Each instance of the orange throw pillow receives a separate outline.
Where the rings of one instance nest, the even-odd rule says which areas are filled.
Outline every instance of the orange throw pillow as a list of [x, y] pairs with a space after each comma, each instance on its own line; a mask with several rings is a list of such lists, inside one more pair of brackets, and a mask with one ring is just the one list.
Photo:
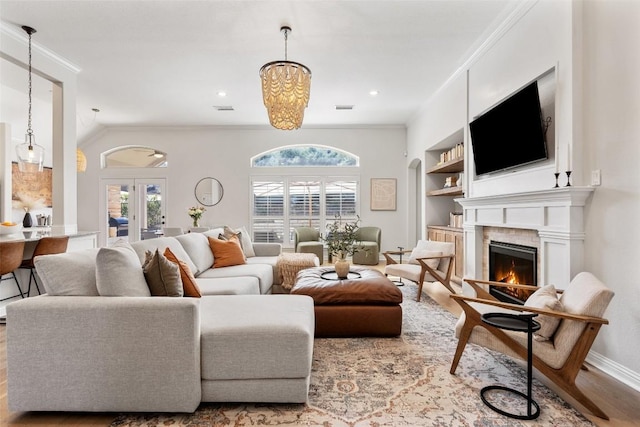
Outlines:
[[246, 263], [244, 255], [238, 238], [235, 236], [230, 237], [229, 240], [225, 241], [213, 238], [208, 235], [209, 244], [214, 257], [214, 261], [213, 268], [245, 264]]
[[191, 297], [200, 298], [201, 294], [200, 290], [192, 273], [187, 263], [183, 261], [178, 259], [168, 247], [164, 250], [164, 256], [170, 261], [178, 265], [183, 286], [184, 297]]

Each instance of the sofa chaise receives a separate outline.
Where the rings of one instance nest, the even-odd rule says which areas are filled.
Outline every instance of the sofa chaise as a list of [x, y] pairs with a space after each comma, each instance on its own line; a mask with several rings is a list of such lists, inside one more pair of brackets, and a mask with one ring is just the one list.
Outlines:
[[[183, 236], [149, 240], [119, 247], [94, 249], [36, 258], [36, 269], [48, 294], [13, 302], [7, 306], [7, 400], [12, 411], [173, 412], [193, 412], [201, 402], [305, 402], [308, 394], [313, 350], [314, 322], [313, 299], [307, 296], [269, 294], [274, 279], [275, 247], [254, 245], [256, 255], [252, 261], [241, 265], [216, 268], [205, 234], [193, 233]], [[202, 298], [147, 296], [140, 283], [141, 254], [154, 248], [161, 250], [166, 247], [193, 268]], [[104, 254], [116, 257], [120, 262], [114, 267], [105, 270]], [[118, 291], [140, 296], [108, 296], [107, 282]]]

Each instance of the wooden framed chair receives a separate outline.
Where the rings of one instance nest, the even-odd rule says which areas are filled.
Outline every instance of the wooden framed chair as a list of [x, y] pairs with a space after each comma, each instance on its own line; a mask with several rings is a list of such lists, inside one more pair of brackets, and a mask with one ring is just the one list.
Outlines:
[[[404, 278], [415, 282], [418, 286], [417, 302], [421, 300], [423, 281], [435, 281], [439, 282], [452, 293], [456, 293], [451, 284], [455, 246], [453, 242], [442, 242], [427, 240], [420, 240], [413, 250], [393, 251], [387, 251], [382, 254], [386, 260], [386, 265], [384, 271], [385, 276], [394, 276]], [[400, 263], [392, 257], [401, 254], [410, 254], [406, 263]]]
[[536, 369], [596, 416], [605, 419], [609, 419], [607, 415], [576, 386], [575, 380], [581, 368], [585, 370], [584, 361], [602, 325], [608, 324], [608, 320], [602, 317], [614, 294], [590, 272], [580, 272], [570, 283], [564, 291], [558, 291], [562, 311], [553, 310], [500, 302], [483, 287], [489, 285], [536, 290], [535, 286], [521, 285], [466, 279], [465, 280], [476, 292], [476, 297], [457, 295], [450, 296], [464, 309], [456, 326], [456, 334], [459, 340], [450, 371], [454, 374], [467, 343], [471, 342], [516, 358], [527, 360], [527, 333], [502, 330], [488, 325], [481, 320], [481, 315], [486, 312], [512, 310], [518, 312], [532, 312], [542, 316], [560, 319], [556, 330], [549, 340], [533, 340], [533, 365]]

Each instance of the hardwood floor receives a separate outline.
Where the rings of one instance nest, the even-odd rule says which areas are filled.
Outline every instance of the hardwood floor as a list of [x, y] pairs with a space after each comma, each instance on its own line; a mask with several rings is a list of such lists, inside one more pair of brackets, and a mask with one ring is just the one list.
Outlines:
[[[598, 404], [612, 418], [608, 421], [604, 420], [591, 415], [561, 393], [560, 395], [599, 427], [627, 427], [640, 426], [640, 393], [606, 375], [592, 367], [589, 371], [580, 373], [577, 381], [580, 388]], [[56, 426], [60, 425], [81, 427], [86, 426], [108, 426], [115, 417], [115, 414], [71, 413], [9, 413], [7, 405], [6, 329], [6, 325], [0, 325], [0, 426]], [[448, 292], [442, 285], [425, 283], [424, 290], [427, 294], [443, 306], [455, 314], [459, 314], [459, 307], [448, 296]], [[559, 392], [553, 385], [544, 380], [544, 377], [536, 376], [554, 391]], [[406, 286], [415, 286], [409, 282]]]

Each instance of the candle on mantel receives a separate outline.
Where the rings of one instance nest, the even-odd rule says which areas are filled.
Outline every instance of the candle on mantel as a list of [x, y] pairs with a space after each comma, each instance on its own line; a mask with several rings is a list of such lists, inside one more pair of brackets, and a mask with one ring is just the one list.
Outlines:
[[560, 172], [560, 168], [559, 149], [559, 145], [558, 141], [556, 141], [555, 148], [555, 172], [558, 173]]
[[571, 146], [569, 143], [567, 146], [567, 162], [566, 160], [567, 167], [566, 171], [570, 171], [572, 170], [571, 165], [572, 162], [571, 157]]

